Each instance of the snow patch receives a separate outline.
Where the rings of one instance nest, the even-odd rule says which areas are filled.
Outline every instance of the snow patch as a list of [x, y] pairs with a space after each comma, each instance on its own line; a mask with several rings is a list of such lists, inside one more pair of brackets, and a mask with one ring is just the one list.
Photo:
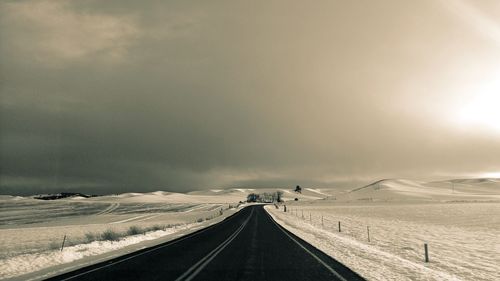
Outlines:
[[323, 192], [322, 192], [318, 189], [308, 188], [304, 188], [307, 190], [311, 192], [312, 192], [325, 196], [329, 196], [329, 194], [327, 194]]

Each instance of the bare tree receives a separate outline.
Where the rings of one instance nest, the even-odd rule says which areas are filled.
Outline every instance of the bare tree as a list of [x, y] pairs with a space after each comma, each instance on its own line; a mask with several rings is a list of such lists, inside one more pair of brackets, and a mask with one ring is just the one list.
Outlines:
[[283, 191], [282, 193], [282, 191], [278, 191], [277, 190], [276, 195], [277, 202], [282, 202]]

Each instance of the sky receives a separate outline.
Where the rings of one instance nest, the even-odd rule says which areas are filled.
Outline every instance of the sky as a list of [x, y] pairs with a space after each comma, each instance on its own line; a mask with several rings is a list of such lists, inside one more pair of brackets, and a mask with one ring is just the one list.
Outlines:
[[158, 190], [185, 191], [226, 187], [255, 187], [296, 186], [332, 187], [373, 181], [383, 178], [434, 179], [443, 178], [500, 177], [500, 14], [500, 2], [494, 0], [348, 1], [111, 1], [1, 1], [0, 9], [0, 194], [27, 194], [70, 191], [100, 194]]

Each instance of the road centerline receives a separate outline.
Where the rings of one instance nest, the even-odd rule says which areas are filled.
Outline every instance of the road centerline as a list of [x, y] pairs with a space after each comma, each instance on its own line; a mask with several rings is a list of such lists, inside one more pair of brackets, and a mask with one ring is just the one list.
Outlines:
[[245, 227], [252, 216], [254, 211], [253, 207], [251, 212], [247, 219], [244, 222], [237, 230], [218, 246], [208, 254], [192, 266], [184, 273], [174, 281], [179, 281], [183, 280], [187, 281], [191, 280], [213, 260], [226, 246], [230, 244]]

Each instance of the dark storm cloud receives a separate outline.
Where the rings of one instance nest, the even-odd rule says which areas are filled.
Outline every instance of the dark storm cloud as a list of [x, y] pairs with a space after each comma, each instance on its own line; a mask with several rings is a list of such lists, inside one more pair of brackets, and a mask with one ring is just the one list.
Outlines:
[[[476, 57], [470, 50], [480, 48], [487, 54], [495, 54], [495, 47], [471, 34], [464, 38], [463, 30], [443, 8], [426, 2], [409, 8], [397, 2], [384, 2], [391, 10], [370, 4], [326, 2], [314, 5], [286, 2], [238, 3], [135, 2], [89, 1], [84, 2], [22, 1], [3, 3], [0, 34], [1, 84], [1, 193], [31, 193], [43, 191], [78, 190], [101, 193], [166, 189], [181, 191], [219, 186], [248, 185], [256, 186], [293, 185], [299, 182], [320, 185], [352, 181], [366, 181], [380, 177], [413, 177], [462, 174], [491, 171], [499, 168], [498, 134], [458, 132], [444, 120], [454, 96], [445, 82], [460, 75], [451, 70], [457, 59], [473, 61]], [[448, 51], [450, 40], [463, 40], [460, 49]], [[438, 17], [427, 11], [441, 12]], [[492, 55], [489, 60], [500, 59]]]

